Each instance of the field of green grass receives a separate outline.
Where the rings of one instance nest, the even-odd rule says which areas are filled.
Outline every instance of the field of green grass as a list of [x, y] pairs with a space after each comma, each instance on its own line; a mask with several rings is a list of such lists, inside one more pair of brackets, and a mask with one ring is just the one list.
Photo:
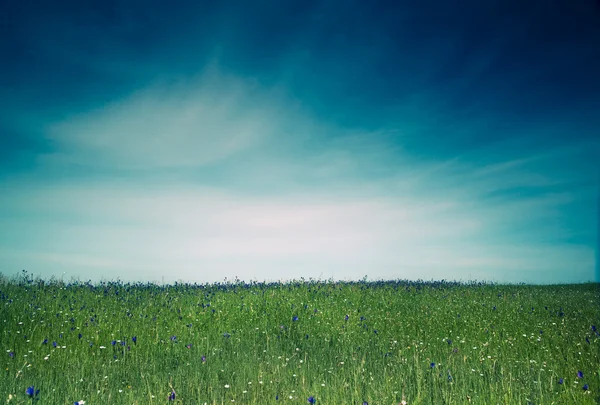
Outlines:
[[65, 282], [35, 280], [25, 274], [19, 279], [0, 278], [0, 403], [19, 404], [226, 404], [388, 404], [600, 404], [600, 329], [600, 288], [598, 284], [555, 286], [499, 285], [475, 283], [392, 281], [342, 283], [303, 280], [285, 284], [245, 283], [239, 282], [204, 285], [177, 284], [168, 286], [146, 284]]

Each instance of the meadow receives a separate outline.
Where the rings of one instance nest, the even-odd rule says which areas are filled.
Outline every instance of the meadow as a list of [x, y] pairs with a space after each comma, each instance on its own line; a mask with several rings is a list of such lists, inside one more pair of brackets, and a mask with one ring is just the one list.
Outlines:
[[285, 283], [228, 282], [206, 285], [180, 283], [162, 286], [150, 283], [90, 282], [34, 279], [26, 273], [17, 278], [0, 277], [0, 402], [12, 404], [251, 404], [308, 403], [337, 405], [456, 404], [599, 404], [600, 400], [600, 294], [599, 284], [541, 286], [399, 280], [346, 282], [303, 280]]

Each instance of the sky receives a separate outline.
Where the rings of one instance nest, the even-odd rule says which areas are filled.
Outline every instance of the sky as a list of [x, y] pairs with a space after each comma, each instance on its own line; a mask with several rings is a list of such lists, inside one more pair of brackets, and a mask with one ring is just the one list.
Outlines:
[[39, 1], [3, 2], [0, 22], [0, 273], [10, 276], [25, 270], [38, 277], [63, 279], [209, 283], [235, 279], [263, 281], [299, 279], [332, 280], [387, 279], [481, 281], [534, 284], [599, 282], [600, 136], [600, 3], [594, 0], [508, 1], [234, 1]]

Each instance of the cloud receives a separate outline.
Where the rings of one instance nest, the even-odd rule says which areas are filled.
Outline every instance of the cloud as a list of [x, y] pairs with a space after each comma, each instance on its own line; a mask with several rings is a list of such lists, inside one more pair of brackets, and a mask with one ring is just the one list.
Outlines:
[[283, 120], [294, 111], [277, 89], [269, 90], [250, 80], [244, 80], [224, 73], [213, 65], [208, 67], [202, 74], [192, 79], [162, 80], [146, 87], [121, 100], [117, 100], [105, 106], [73, 116], [47, 126], [46, 137], [54, 143], [56, 152], [41, 157], [41, 164], [71, 163], [85, 166], [92, 165], [106, 168], [137, 169], [185, 167], [201, 167], [215, 163], [257, 146], [279, 134]]
[[[0, 235], [0, 263], [11, 268], [27, 265], [46, 273], [99, 274], [108, 278], [154, 279], [216, 281], [229, 277], [269, 279], [329, 276], [357, 279], [367, 274], [372, 278], [474, 278], [505, 281], [547, 281], [591, 279], [594, 253], [587, 240], [574, 244], [568, 240], [583, 229], [586, 239], [591, 231], [570, 221], [575, 203], [586, 209], [590, 195], [589, 175], [576, 159], [598, 143], [577, 143], [569, 148], [544, 147], [532, 152], [515, 149], [510, 141], [455, 155], [417, 155], [404, 148], [404, 138], [420, 130], [419, 124], [364, 129], [317, 118], [283, 89], [227, 74], [214, 65], [197, 78], [157, 82], [107, 106], [65, 118], [48, 126], [45, 134], [54, 144], [54, 153], [39, 156], [37, 171], [5, 183], [7, 192], [0, 195], [0, 224], [14, 233]], [[62, 167], [66, 176], [48, 181], [41, 174]], [[101, 175], [77, 177], [72, 168], [98, 171]], [[465, 123], [462, 131], [474, 131], [472, 124]]]

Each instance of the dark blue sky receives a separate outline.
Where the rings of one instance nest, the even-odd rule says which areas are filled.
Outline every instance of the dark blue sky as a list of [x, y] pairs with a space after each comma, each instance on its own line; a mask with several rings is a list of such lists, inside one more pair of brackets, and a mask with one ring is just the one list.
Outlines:
[[[575, 281], [600, 279], [594, 272], [594, 252], [597, 247], [598, 130], [600, 123], [600, 7], [597, 1], [564, 1], [282, 2], [87, 2], [7, 1], [0, 6], [0, 179], [7, 191], [1, 199], [0, 272], [17, 272], [28, 263], [31, 271], [49, 275], [63, 268], [80, 277], [110, 277], [133, 264], [157, 278], [162, 270], [143, 263], [168, 263], [182, 259], [180, 278], [191, 278], [189, 269], [203, 262], [231, 276], [276, 277], [282, 259], [268, 250], [276, 233], [297, 230], [302, 236], [277, 246], [290, 270], [281, 277], [296, 277], [324, 273], [354, 265], [345, 275], [340, 269], [335, 277], [362, 277], [366, 271], [374, 277], [436, 278], [473, 277], [513, 281]], [[185, 221], [200, 210], [210, 217], [230, 218], [216, 201], [227, 201], [246, 214], [229, 226], [215, 219], [214, 232], [200, 233]], [[144, 237], [165, 254], [160, 258], [142, 258], [143, 245], [128, 253], [115, 239], [125, 238], [121, 225], [132, 222], [126, 231]], [[183, 255], [180, 240], [155, 238], [166, 225], [156, 219], [156, 211], [190, 243]], [[273, 212], [270, 226], [249, 221], [264, 210]], [[124, 200], [149, 211], [135, 221]], [[207, 243], [223, 254], [207, 254], [193, 247]], [[316, 222], [300, 233], [306, 223], [284, 219], [305, 216]], [[409, 259], [393, 251], [399, 243], [415, 255]], [[344, 257], [348, 249], [362, 253], [351, 259]], [[328, 211], [346, 213], [337, 222]], [[81, 237], [95, 225], [103, 230]], [[39, 236], [30, 240], [19, 227]], [[116, 262], [98, 267], [109, 256]], [[315, 234], [330, 236], [315, 243]]]

